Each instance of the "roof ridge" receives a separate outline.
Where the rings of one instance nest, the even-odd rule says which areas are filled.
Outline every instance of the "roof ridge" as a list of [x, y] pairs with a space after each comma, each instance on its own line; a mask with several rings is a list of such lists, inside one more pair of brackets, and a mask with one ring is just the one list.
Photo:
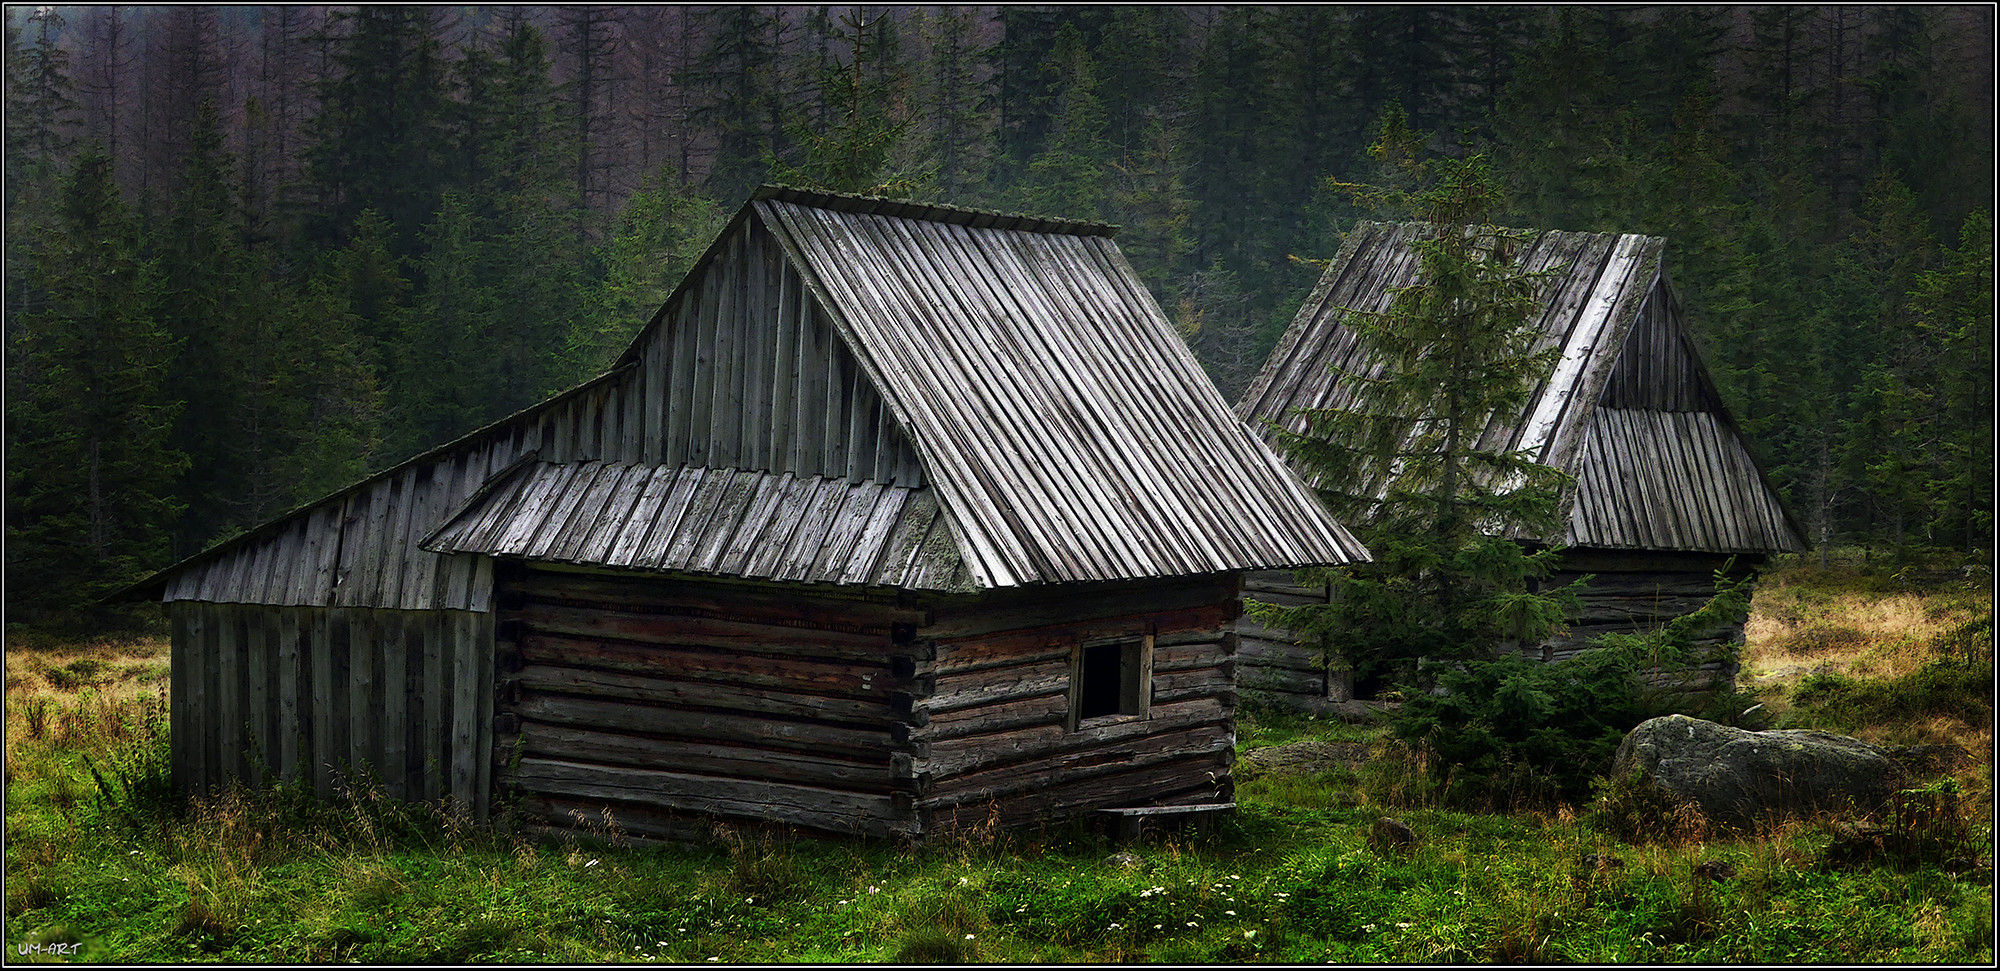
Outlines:
[[987, 228], [995, 228], [1064, 235], [1113, 237], [1120, 229], [1119, 225], [945, 204], [830, 191], [767, 183], [754, 190], [748, 202], [770, 199], [811, 207], [862, 214], [886, 215]]

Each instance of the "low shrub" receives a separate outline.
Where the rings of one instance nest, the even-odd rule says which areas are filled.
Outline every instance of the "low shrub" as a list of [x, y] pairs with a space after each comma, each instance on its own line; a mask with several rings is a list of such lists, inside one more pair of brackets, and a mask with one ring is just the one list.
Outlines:
[[1970, 725], [1989, 724], [1993, 715], [1992, 691], [1993, 663], [1989, 660], [1968, 663], [1957, 658], [1937, 658], [1905, 676], [1888, 679], [1858, 679], [1831, 672], [1817, 672], [1803, 677], [1793, 692], [1786, 727], [1813, 728], [1849, 733], [1867, 725], [1902, 724], [1938, 718], [1954, 719]]
[[1510, 653], [1490, 661], [1466, 662], [1438, 678], [1442, 693], [1412, 695], [1391, 723], [1397, 737], [1424, 747], [1432, 758], [1432, 775], [1445, 774], [1452, 805], [1507, 810], [1582, 799], [1588, 795], [1591, 778], [1605, 771], [1624, 735], [1640, 718], [1640, 689], [1629, 659], [1616, 652], [1598, 650], [1552, 664]]

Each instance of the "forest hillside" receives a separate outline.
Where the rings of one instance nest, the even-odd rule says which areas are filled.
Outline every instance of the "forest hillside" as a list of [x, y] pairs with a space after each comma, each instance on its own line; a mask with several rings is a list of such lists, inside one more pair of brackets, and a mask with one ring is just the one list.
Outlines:
[[175, 560], [600, 372], [645, 322], [754, 185], [772, 182], [1120, 224], [1118, 243], [1227, 397], [1240, 393], [1354, 220], [1397, 215], [1358, 212], [1333, 185], [1380, 175], [1367, 150], [1384, 116], [1399, 111], [1438, 154], [1488, 156], [1510, 194], [1503, 221], [1525, 227], [1664, 235], [1669, 269], [1724, 398], [1816, 546], [1868, 546], [1894, 556], [1989, 551], [1992, 534], [1993, 7], [1971, 4], [1852, 6], [632, 6], [7, 6], [5, 108], [6, 567], [8, 622], [72, 621], [95, 599]]

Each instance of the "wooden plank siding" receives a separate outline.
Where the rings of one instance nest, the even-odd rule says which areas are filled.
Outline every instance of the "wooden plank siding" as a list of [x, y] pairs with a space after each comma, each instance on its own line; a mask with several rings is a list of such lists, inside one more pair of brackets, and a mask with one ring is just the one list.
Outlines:
[[[1317, 702], [1350, 700], [1352, 689], [1351, 680], [1339, 665], [1329, 666], [1327, 650], [1319, 643], [1301, 644], [1298, 637], [1289, 631], [1268, 627], [1247, 613], [1236, 620], [1234, 629], [1238, 637], [1239, 677], [1244, 697], [1285, 707], [1310, 707]], [[1243, 599], [1288, 606], [1328, 602], [1327, 587], [1298, 586], [1292, 571], [1261, 571], [1243, 576]]]
[[[456, 801], [470, 811], [480, 797], [478, 765], [462, 754], [478, 742], [440, 733], [409, 735], [393, 715], [399, 700], [439, 695], [439, 717], [469, 719], [478, 715], [476, 692], [492, 681], [491, 616], [461, 611], [399, 611], [362, 608], [279, 608], [182, 600], [168, 607], [176, 642], [171, 678], [175, 786], [189, 793], [211, 792], [234, 782], [255, 785], [282, 779], [308, 782], [327, 797], [350, 776], [366, 776], [395, 798], [424, 798], [421, 766], [436, 763]], [[404, 670], [401, 658], [412, 646], [441, 658], [453, 658], [453, 669], [430, 671], [413, 683], [384, 675]], [[394, 771], [403, 763], [414, 763], [418, 771]]]
[[[936, 602], [934, 621], [915, 630], [916, 657], [907, 768], [926, 833], [994, 820], [1005, 827], [1108, 806], [1196, 803], [1229, 798], [1234, 740], [1236, 637], [1228, 628], [1237, 610], [1235, 577], [1190, 578], [1166, 588], [1123, 585], [1083, 585], [983, 597], [972, 603]], [[1151, 636], [1153, 668], [1145, 680], [1151, 703], [1143, 716], [1108, 716], [1070, 729], [1071, 652], [1081, 643], [1108, 637]]]
[[915, 819], [890, 772], [900, 679], [892, 631], [924, 617], [883, 597], [812, 596], [710, 583], [553, 571], [529, 566], [502, 578], [500, 619], [519, 667], [504, 675], [498, 714], [518, 728], [519, 757], [496, 750], [494, 776], [528, 814], [552, 826], [576, 825], [569, 811], [608, 813], [626, 833], [655, 836], [686, 835], [698, 815], [743, 821], [772, 820], [824, 831], [873, 835], [916, 832]]

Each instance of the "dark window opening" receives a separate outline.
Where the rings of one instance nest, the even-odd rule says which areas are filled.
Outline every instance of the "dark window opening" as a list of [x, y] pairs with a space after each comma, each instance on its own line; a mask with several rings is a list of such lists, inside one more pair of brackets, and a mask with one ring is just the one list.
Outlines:
[[1071, 731], [1084, 721], [1115, 716], [1148, 716], [1151, 698], [1152, 637], [1143, 637], [1082, 644], [1073, 661]]
[[1129, 645], [1116, 643], [1085, 646], [1083, 650], [1078, 717], [1089, 718], [1123, 713], [1125, 656]]

